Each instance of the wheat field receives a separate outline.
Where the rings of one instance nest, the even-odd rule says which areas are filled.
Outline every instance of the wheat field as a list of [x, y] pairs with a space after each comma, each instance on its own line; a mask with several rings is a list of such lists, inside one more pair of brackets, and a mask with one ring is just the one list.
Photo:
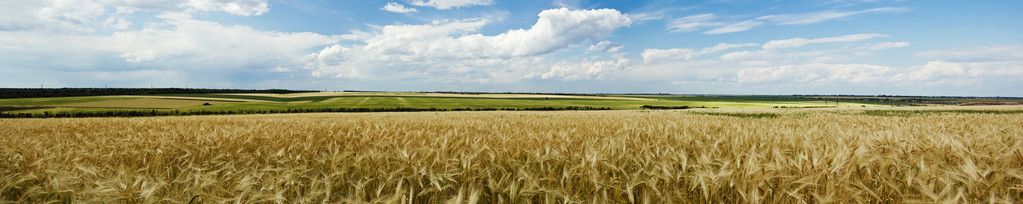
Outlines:
[[145, 203], [235, 202], [462, 203], [751, 203], [883, 202], [888, 203], [978, 202], [1015, 203], [1023, 199], [1023, 115], [946, 113], [902, 116], [873, 116], [847, 112], [813, 110], [780, 112], [776, 117], [745, 117], [741, 114], [709, 115], [694, 111], [458, 112], [299, 114], [126, 118], [1, 119], [0, 128], [0, 198], [4, 202], [91, 201]]

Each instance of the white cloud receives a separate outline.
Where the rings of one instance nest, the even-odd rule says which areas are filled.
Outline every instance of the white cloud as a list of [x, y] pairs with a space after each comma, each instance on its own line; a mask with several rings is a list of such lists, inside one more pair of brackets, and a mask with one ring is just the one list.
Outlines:
[[744, 51], [732, 52], [724, 54], [719, 58], [723, 60], [753, 63], [766, 62], [781, 63], [783, 64], [806, 60], [808, 61], [821, 62], [829, 61], [835, 58], [826, 57], [836, 51], [829, 50], [819, 51], [788, 51], [782, 52], [771, 50], [756, 50], [752, 51]]
[[[910, 9], [897, 7], [884, 7], [857, 11], [826, 11], [798, 14], [782, 14], [761, 16], [756, 18], [743, 20], [743, 17], [734, 16], [730, 16], [721, 17], [714, 14], [701, 14], [688, 16], [671, 20], [666, 26], [666, 30], [673, 32], [689, 32], [704, 29], [711, 29], [702, 33], [711, 35], [738, 32], [750, 30], [763, 25], [768, 22], [778, 25], [801, 25], [818, 23], [834, 19], [844, 18], [856, 15], [868, 13], [899, 13], [908, 11]], [[647, 16], [647, 14], [637, 15], [637, 19], [654, 19], [661, 16]]]
[[269, 11], [269, 6], [266, 0], [149, 0], [145, 1], [131, 0], [98, 0], [105, 4], [117, 7], [129, 7], [143, 9], [177, 12], [212, 11], [216, 11], [245, 16], [261, 15]]
[[[188, 0], [184, 1], [172, 0], [156, 0], [148, 1], [126, 0], [35, 0], [33, 1], [19, 1], [5, 2], [4, 6], [0, 6], [0, 31], [21, 31], [30, 30], [63, 33], [86, 34], [91, 33], [100, 28], [112, 28], [122, 30], [132, 27], [133, 23], [128, 20], [135, 10], [149, 10], [161, 12], [178, 12], [187, 13], [205, 11], [217, 11], [246, 16], [260, 15], [270, 10], [266, 0]], [[108, 8], [115, 8], [117, 12], [110, 12]]]
[[904, 42], [886, 42], [868, 45], [865, 49], [872, 50], [879, 50], [895, 48], [899, 48], [906, 47], [910, 45], [910, 43], [908, 42], [902, 41]]
[[653, 20], [657, 20], [667, 18], [666, 14], [667, 10], [666, 9], [662, 9], [662, 10], [644, 12], [630, 13], [628, 15], [631, 20], [635, 22], [639, 22]]
[[744, 31], [753, 29], [755, 27], [759, 26], [763, 24], [763, 22], [756, 21], [752, 20], [747, 20], [740, 22], [736, 23], [706, 31], [705, 30], [704, 34], [720, 34], [736, 32]]
[[699, 53], [691, 49], [679, 48], [674, 49], [646, 49], [641, 55], [644, 60], [644, 62], [648, 63], [656, 61], [668, 60], [671, 59], [676, 60], [681, 59], [688, 60], [696, 56]]
[[173, 28], [163, 29], [157, 29], [151, 28], [135, 31], [118, 32], [106, 38], [108, 49], [117, 52], [118, 56], [131, 63], [145, 63], [187, 65], [195, 66], [200, 65], [216, 65], [212, 67], [236, 68], [250, 66], [276, 67], [280, 63], [288, 63], [292, 59], [300, 58], [306, 50], [310, 48], [336, 42], [340, 37], [327, 36], [311, 33], [287, 33], [272, 31], [261, 31], [245, 26], [227, 26], [212, 22], [195, 20], [179, 16], [165, 15], [161, 17]]
[[[973, 92], [943, 92], [955, 88], [962, 90], [997, 90], [983, 93], [998, 93], [1021, 86], [1018, 79], [1023, 78], [1023, 46], [1009, 45], [924, 51], [915, 54], [928, 62], [906, 66], [867, 65], [874, 58], [862, 58], [882, 50], [911, 46], [909, 41], [875, 42], [871, 39], [889, 37], [882, 34], [860, 34], [811, 39], [797, 38], [742, 44], [722, 43], [707, 47], [647, 49], [633, 58], [623, 50], [628, 41], [607, 38], [615, 31], [642, 20], [667, 18], [661, 13], [625, 15], [610, 9], [589, 10], [555, 9], [541, 12], [532, 27], [484, 35], [482, 29], [501, 19], [489, 18], [437, 21], [420, 25], [386, 25], [341, 36], [330, 36], [313, 33], [268, 31], [242, 25], [232, 25], [190, 18], [200, 12], [221, 12], [242, 16], [260, 15], [270, 11], [266, 0], [152, 0], [41, 0], [7, 2], [0, 9], [0, 68], [0, 82], [9, 86], [39, 83], [73, 86], [96, 86], [105, 83], [143, 85], [150, 83], [179, 85], [201, 81], [241, 81], [251, 84], [267, 84], [276, 79], [306, 87], [323, 85], [368, 82], [364, 87], [381, 86], [380, 81], [402, 84], [385, 88], [421, 85], [436, 87], [472, 87], [465, 90], [487, 90], [481, 86], [465, 86], [492, 83], [518, 83], [522, 86], [557, 86], [562, 81], [602, 88], [622, 86], [625, 91], [635, 87], [624, 84], [647, 84], [651, 87], [676, 85], [697, 92], [720, 92], [721, 87], [731, 87], [743, 93], [769, 91], [760, 87], [881, 86], [895, 90], [914, 90], [930, 88], [941, 94], [968, 94]], [[707, 35], [743, 31], [767, 24], [794, 25], [823, 22], [869, 13], [894, 13], [903, 11], [881, 8], [861, 11], [780, 15], [758, 19], [746, 16], [693, 15], [668, 21], [668, 30], [674, 32], [700, 31]], [[422, 0], [422, 4], [442, 9], [494, 4], [489, 0], [466, 4]], [[415, 11], [406, 4], [391, 2], [381, 8], [394, 7], [396, 11]], [[334, 80], [328, 77], [343, 77], [348, 79]], [[523, 81], [545, 81], [536, 84]], [[502, 84], [491, 87], [513, 87]]]
[[675, 19], [668, 23], [666, 30], [668, 30], [671, 32], [689, 32], [704, 28], [704, 27], [717, 26], [723, 25], [723, 23], [715, 22], [718, 17], [713, 14], [700, 14], [698, 15], [694, 15], [681, 18]]
[[93, 32], [96, 29], [90, 25], [97, 22], [97, 18], [104, 14], [105, 10], [103, 5], [92, 1], [68, 0], [50, 1], [52, 0], [40, 0], [38, 1], [16, 1], [4, 2], [4, 6], [0, 6], [0, 31], [24, 31], [28, 30], [41, 31], [70, 34], [76, 34]]
[[882, 8], [876, 8], [857, 11], [826, 11], [798, 14], [788, 14], [770, 15], [759, 17], [756, 19], [770, 21], [780, 25], [795, 25], [812, 24], [834, 19], [838, 19], [861, 14], [870, 13], [901, 13], [909, 10], [905, 8], [891, 7], [884, 7]]
[[384, 6], [381, 10], [397, 13], [411, 13], [416, 12], [418, 11], [414, 8], [407, 8], [403, 5], [395, 2], [390, 2]]
[[600, 51], [610, 53], [614, 53], [620, 51], [623, 47], [624, 49], [624, 45], [608, 41], [600, 41], [599, 43], [593, 44], [592, 44], [588, 50], [589, 51]]
[[[176, 85], [183, 85], [181, 81], [207, 79], [220, 82], [239, 81], [253, 82], [261, 80], [252, 76], [267, 73], [274, 67], [290, 67], [301, 68], [299, 60], [312, 49], [337, 42], [344, 36], [327, 36], [311, 33], [293, 33], [259, 30], [245, 26], [230, 26], [213, 22], [190, 19], [189, 15], [180, 13], [165, 13], [156, 18], [158, 22], [136, 30], [118, 24], [117, 20], [92, 22], [92, 26], [112, 22], [105, 26], [125, 28], [111, 34], [80, 33], [70, 34], [36, 30], [27, 30], [0, 32], [0, 60], [6, 65], [28, 64], [35, 68], [55, 72], [55, 77], [78, 74], [89, 80], [76, 80], [77, 78], [61, 78], [73, 86], [95, 86], [91, 81], [101, 80], [112, 81], [144, 80], [165, 82], [177, 81]], [[124, 80], [109, 80], [103, 76], [115, 76], [119, 74], [123, 76]], [[162, 75], [163, 79], [155, 80], [150, 78], [161, 73], [175, 73]], [[120, 13], [130, 13], [129, 9], [118, 8]], [[114, 13], [111, 17], [121, 15]]]
[[[424, 25], [393, 25], [383, 26], [378, 33], [361, 40], [366, 44], [346, 45], [336, 45], [310, 55], [305, 59], [319, 76], [369, 77], [368, 67], [377, 67], [400, 69], [397, 65], [431, 66], [456, 61], [473, 61], [491, 59], [506, 59], [541, 55], [584, 42], [600, 42], [618, 28], [630, 25], [631, 21], [626, 16], [615, 10], [607, 9], [585, 10], [571, 10], [563, 8], [542, 11], [536, 23], [531, 28], [512, 30], [493, 36], [474, 34], [481, 27], [490, 22], [482, 19], [474, 19], [455, 21], [438, 21]], [[604, 50], [609, 51], [620, 49], [609, 45]]]
[[954, 77], [962, 75], [966, 73], [966, 69], [964, 65], [959, 63], [954, 63], [939, 61], [933, 61], [926, 64], [926, 65], [914, 67], [912, 72], [900, 74], [896, 76], [896, 79], [912, 81], [929, 81], [941, 78]]
[[112, 28], [120, 30], [126, 30], [130, 28], [135, 24], [128, 20], [128, 15], [130, 15], [136, 11], [132, 8], [126, 7], [118, 7], [115, 13], [111, 15], [104, 20], [103, 27]]
[[50, 6], [39, 9], [35, 13], [39, 19], [52, 22], [75, 24], [79, 25], [92, 23], [93, 19], [103, 14], [104, 10], [103, 5], [95, 2], [89, 1], [64, 0], [53, 1]]
[[730, 49], [753, 46], [758, 46], [754, 43], [738, 44], [720, 43], [712, 47], [704, 48], [699, 51], [697, 51], [690, 49], [646, 49], [641, 55], [646, 63], [668, 60], [690, 60], [696, 57], [712, 53], [714, 53]]
[[1023, 78], [1023, 54], [1019, 54], [1023, 51], [1023, 46], [1013, 45], [996, 45], [974, 48], [969, 48], [934, 50], [917, 53], [917, 56], [937, 59], [924, 65], [908, 67], [905, 72], [895, 75], [892, 80], [910, 85], [941, 86], [970, 86], [995, 88], [1018, 84], [1018, 79]]
[[904, 72], [894, 75], [890, 80], [902, 86], [920, 86], [933, 87], [942, 86], [949, 87], [953, 86], [957, 87], [970, 86], [978, 88], [997, 88], [1015, 85], [1019, 78], [1023, 78], [1023, 61], [1014, 61], [960, 62], [932, 61], [924, 65], [907, 67]]
[[426, 2], [422, 0], [415, 0], [411, 2], [412, 5], [433, 7], [438, 9], [445, 10], [453, 8], [457, 8], [470, 6], [483, 5], [489, 5], [493, 4], [493, 0], [430, 0]]
[[710, 53], [718, 52], [730, 49], [737, 48], [754, 46], [758, 46], [760, 44], [752, 43], [734, 44], [724, 43], [720, 43], [712, 47], [702, 49], [701, 52], [705, 54]]
[[528, 30], [511, 30], [496, 36], [490, 37], [479, 35], [474, 35], [463, 37], [469, 43], [481, 39], [500, 50], [496, 55], [530, 55], [543, 54], [569, 45], [586, 41], [597, 42], [608, 36], [616, 29], [631, 25], [631, 20], [616, 10], [608, 9], [584, 10], [571, 10], [563, 8], [561, 9], [547, 10], [540, 12], [538, 22]]
[[[822, 85], [851, 84], [861, 84], [867, 86], [887, 86], [893, 89], [927, 89], [941, 86], [943, 90], [976, 90], [994, 88], [1014, 85], [1019, 78], [1023, 78], [1023, 61], [1018, 58], [977, 58], [967, 57], [967, 61], [931, 61], [921, 65], [901, 67], [861, 64], [825, 63], [815, 63], [811, 61], [798, 61], [774, 60], [766, 65], [731, 64], [731, 66], [745, 67], [735, 72], [735, 82], [743, 84], [769, 84], [774, 87], [802, 87]], [[902, 42], [869, 45], [853, 49], [839, 49], [826, 52], [821, 56], [834, 55], [846, 55], [842, 52], [859, 52], [880, 45], [884, 47], [899, 47]], [[971, 50], [967, 56], [989, 52], [1006, 51], [1010, 46], [992, 46], [983, 48], [963, 49], [955, 51]], [[771, 50], [752, 51], [752, 53], [772, 53], [779, 57], [806, 54], [806, 52], [778, 52]], [[936, 50], [923, 53], [933, 54], [937, 53], [948, 54], [945, 50]], [[964, 92], [956, 94], [975, 95], [979, 93]], [[953, 58], [961, 57], [954, 55], [938, 55]], [[943, 94], [952, 94], [948, 92], [936, 92]], [[727, 61], [717, 63], [727, 65]]]
[[[687, 86], [702, 86], [717, 87], [728, 86], [745, 87], [746, 91], [759, 90], [754, 87], [789, 87], [795, 94], [811, 90], [826, 90], [851, 86], [888, 87], [892, 90], [954, 90], [964, 91], [1011, 86], [1018, 86], [1016, 81], [1023, 76], [1023, 58], [1015, 57], [1016, 51], [1023, 50], [1021, 46], [1005, 45], [974, 48], [920, 52], [917, 56], [941, 59], [921, 65], [898, 67], [859, 63], [856, 58], [878, 50], [909, 46], [907, 42], [857, 43], [862, 40], [883, 36], [879, 34], [860, 34], [798, 41], [798, 45], [827, 42], [848, 44], [833, 48], [809, 50], [793, 49], [770, 49], [770, 45], [757, 50], [748, 50], [725, 53], [717, 57], [700, 57], [731, 48], [753, 46], [757, 44], [722, 44], [701, 49], [678, 48], [672, 49], [648, 49], [642, 53], [644, 64], [631, 64], [613, 73], [623, 79], [649, 82], [666, 81]], [[976, 95], [980, 93], [939, 91], [933, 93], [948, 94]], [[866, 91], [865, 94], [878, 93]], [[851, 93], [842, 91], [834, 93]]]
[[701, 15], [696, 15], [675, 19], [669, 22], [666, 29], [672, 32], [689, 32], [707, 28], [713, 28], [702, 33], [712, 35], [752, 30], [750, 29], [763, 25], [763, 22], [756, 20], [748, 20], [737, 22], [728, 23], [728, 22], [717, 20], [720, 18], [713, 14], [699, 14]]
[[221, 11], [237, 15], [249, 16], [256, 15], [261, 15], [269, 11], [268, 3], [264, 0], [192, 0], [187, 2], [187, 6], [202, 11]]
[[888, 74], [892, 72], [893, 68], [882, 66], [858, 64], [807, 64], [803, 65], [792, 65], [757, 68], [748, 68], [737, 71], [736, 80], [739, 83], [862, 83], [872, 83], [885, 81]]
[[820, 43], [843, 42], [852, 42], [866, 40], [874, 38], [883, 37], [888, 37], [888, 35], [878, 34], [852, 34], [854, 35], [849, 35], [834, 37], [824, 38], [810, 39], [800, 38], [796, 38], [781, 40], [775, 40], [767, 42], [763, 46], [764, 49], [773, 49], [790, 48], [801, 47], [806, 45]]
[[[797, 38], [793, 39], [775, 40], [765, 43], [761, 50], [753, 50], [732, 52], [721, 55], [720, 59], [722, 60], [735, 62], [750, 66], [776, 66], [787, 65], [797, 63], [830, 63], [843, 62], [847, 62], [858, 57], [867, 56], [876, 54], [875, 51], [908, 46], [909, 42], [887, 42], [872, 44], [853, 44], [856, 42], [885, 35], [875, 34], [855, 34], [851, 35], [825, 38], [809, 39]], [[841, 43], [835, 48], [822, 48], [809, 50], [803, 49], [780, 49], [783, 48], [794, 48], [816, 43]]]
[[954, 49], [933, 50], [916, 53], [916, 56], [948, 61], [974, 62], [979, 61], [1011, 61], [1023, 59], [1023, 46], [1017, 45], [1000, 45], [996, 46], [989, 46], [976, 48]]
[[[629, 65], [630, 61], [629, 59], [617, 59], [619, 60], [595, 61], [584, 60], [583, 62], [575, 63], [562, 62], [552, 65], [549, 71], [538, 75], [542, 79], [557, 79], [569, 81], [573, 80], [590, 79], [604, 79], [610, 73], [622, 70]], [[537, 74], [532, 75], [526, 77], [528, 78], [532, 78], [537, 76]]]
[[34, 10], [38, 9], [42, 6], [40, 1], [5, 1], [4, 6], [0, 6], [0, 31], [14, 31], [34, 29], [39, 23], [36, 22], [38, 18], [35, 18]]

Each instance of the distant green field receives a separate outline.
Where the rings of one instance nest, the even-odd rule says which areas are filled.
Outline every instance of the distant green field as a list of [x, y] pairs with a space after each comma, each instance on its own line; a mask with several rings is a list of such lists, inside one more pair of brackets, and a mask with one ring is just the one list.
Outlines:
[[[554, 108], [577, 107], [608, 108], [618, 110], [633, 110], [645, 105], [653, 106], [723, 108], [808, 108], [835, 107], [835, 101], [830, 101], [760, 96], [669, 96], [647, 95], [621, 95], [605, 97], [587, 96], [557, 96], [516, 94], [512, 95], [490, 94], [485, 96], [459, 95], [435, 95], [416, 93], [328, 94], [317, 95], [247, 95], [225, 94], [184, 94], [133, 96], [129, 97], [117, 96], [64, 97], [44, 98], [0, 99], [0, 111], [10, 114], [29, 113], [35, 114], [65, 112], [146, 111], [173, 111], [188, 112], [207, 111], [220, 112], [250, 110], [269, 110], [282, 111], [294, 109], [364, 108], [371, 109], [405, 108], [426, 109], [524, 109], [550, 107]], [[840, 107], [882, 106], [884, 105], [855, 102], [839, 102]], [[151, 104], [130, 104], [131, 101], [144, 101]], [[201, 105], [205, 101], [212, 105]], [[186, 104], [181, 100], [193, 101]]]
[[25, 106], [54, 106], [58, 105], [76, 103], [91, 102], [115, 100], [124, 100], [139, 99], [132, 97], [121, 97], [99, 96], [88, 96], [84, 97], [62, 97], [40, 98], [28, 98], [6, 99], [0, 99], [0, 106], [14, 106], [18, 107]]
[[660, 101], [671, 101], [682, 102], [690, 106], [709, 106], [725, 108], [774, 108], [774, 106], [792, 108], [823, 107], [859, 107], [866, 106], [870, 107], [881, 106], [890, 106], [882, 103], [858, 101], [841, 101], [836, 105], [835, 101], [830, 101], [806, 99], [788, 96], [760, 96], [756, 95], [746, 96], [716, 96], [660, 95], [617, 95], [621, 97], [627, 97], [653, 99]]

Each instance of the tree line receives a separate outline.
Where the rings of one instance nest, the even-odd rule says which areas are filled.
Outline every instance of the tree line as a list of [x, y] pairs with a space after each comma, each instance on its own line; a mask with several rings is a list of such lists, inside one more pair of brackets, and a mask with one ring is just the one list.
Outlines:
[[553, 111], [576, 110], [613, 110], [608, 107], [585, 107], [568, 106], [566, 107], [541, 107], [519, 108], [455, 108], [451, 109], [435, 108], [405, 108], [401, 107], [387, 108], [314, 108], [255, 110], [200, 110], [186, 111], [174, 110], [170, 111], [150, 110], [129, 110], [107, 111], [85, 112], [53, 112], [45, 111], [41, 113], [8, 113], [0, 112], [0, 118], [66, 118], [89, 117], [139, 117], [162, 116], [216, 115], [255, 114], [305, 113], [353, 112], [429, 112], [452, 111]]
[[644, 105], [640, 107], [644, 109], [682, 109], [701, 108], [708, 108], [705, 106], [698, 106], [700, 107], [692, 106], [658, 106], [648, 105]]
[[222, 93], [267, 93], [282, 94], [291, 93], [320, 92], [313, 90], [297, 90], [275, 89], [213, 89], [191, 88], [0, 88], [0, 98], [28, 98], [51, 97], [93, 96], [116, 95], [145, 95], [168, 94], [199, 94]]
[[[470, 92], [448, 91], [424, 91], [422, 92], [407, 92], [410, 93], [429, 93], [452, 94], [474, 95], [491, 94], [519, 94], [542, 95], [555, 95], [578, 96], [592, 96], [605, 97], [609, 94], [595, 93], [558, 93], [536, 92]], [[345, 90], [342, 92], [365, 92], [369, 93], [380, 92], [392, 92], [390, 91], [374, 91], [352, 90]]]

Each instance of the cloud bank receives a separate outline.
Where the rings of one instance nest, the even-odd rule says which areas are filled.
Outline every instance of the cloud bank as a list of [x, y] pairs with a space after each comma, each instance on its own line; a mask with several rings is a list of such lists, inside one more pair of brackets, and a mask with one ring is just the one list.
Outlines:
[[493, 4], [493, 0], [431, 0], [427, 1], [419, 0], [415, 0], [411, 2], [412, 5], [421, 6], [433, 7], [437, 9], [445, 10], [455, 8], [471, 6], [484, 5], [489, 5]]
[[573, 10], [564, 8], [541, 11], [536, 22], [530, 29], [518, 29], [491, 36], [466, 33], [475, 33], [491, 21], [483, 19], [476, 19], [449, 21], [438, 21], [424, 25], [395, 25], [383, 26], [377, 33], [365, 36], [359, 40], [366, 44], [352, 45], [333, 45], [306, 57], [312, 69], [320, 76], [330, 72], [334, 76], [344, 77], [365, 76], [366, 70], [357, 70], [361, 67], [372, 67], [376, 64], [431, 64], [440, 61], [470, 61], [482, 59], [493, 59], [502, 60], [546, 54], [576, 44], [587, 42], [600, 42], [617, 29], [631, 24], [631, 20], [619, 12], [611, 9]]
[[407, 8], [403, 5], [395, 2], [390, 2], [384, 6], [381, 10], [397, 13], [413, 13], [418, 11], [417, 9], [413, 8]]

